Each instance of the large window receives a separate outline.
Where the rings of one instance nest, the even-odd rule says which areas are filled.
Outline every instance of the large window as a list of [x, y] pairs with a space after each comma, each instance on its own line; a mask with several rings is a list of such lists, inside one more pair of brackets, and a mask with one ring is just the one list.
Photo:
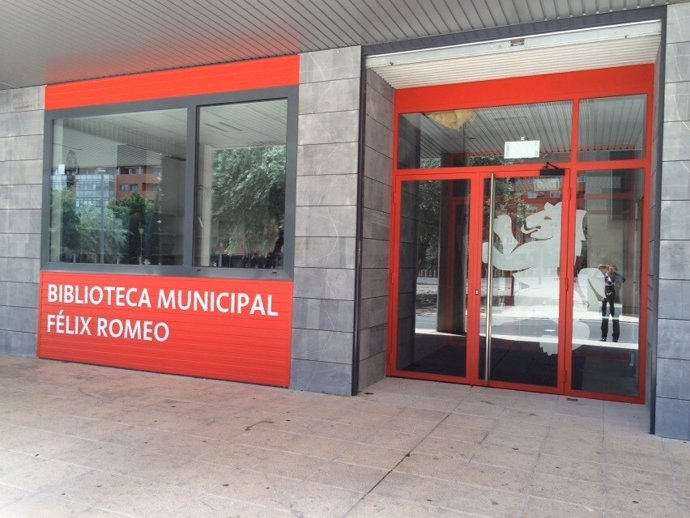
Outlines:
[[628, 96], [591, 99], [583, 100], [580, 104], [579, 146], [578, 155], [579, 160], [590, 161], [627, 160], [645, 158], [646, 99], [645, 94]]
[[261, 268], [273, 269], [283, 267], [285, 201], [287, 100], [268, 101], [201, 107], [199, 117], [197, 212], [197, 243], [194, 263], [199, 266]]
[[187, 117], [184, 108], [133, 113], [56, 119], [53, 124], [53, 147], [50, 183], [51, 192], [50, 229], [50, 261], [76, 263], [145, 264], [178, 265], [182, 263], [182, 241], [184, 213], [184, 181], [186, 162], [186, 137]]
[[[418, 168], [463, 167], [489, 165], [504, 165], [520, 163], [539, 163], [564, 161], [570, 158], [571, 137], [572, 103], [568, 101], [494, 107], [477, 109], [462, 109], [403, 114], [399, 126], [399, 158], [398, 165], [400, 169]], [[510, 158], [510, 153], [506, 154], [507, 147], [512, 143], [534, 143], [534, 157], [523, 156]]]
[[198, 274], [260, 277], [285, 271], [291, 264], [291, 251], [285, 237], [292, 235], [292, 210], [286, 210], [286, 198], [294, 196], [294, 150], [288, 144], [289, 110], [294, 103], [294, 89], [281, 89], [266, 96], [241, 95], [215, 96], [147, 103], [119, 110], [116, 106], [46, 113], [51, 154], [46, 191], [49, 206], [45, 224], [44, 261], [64, 268], [93, 270], [97, 264], [115, 271], [174, 267]]

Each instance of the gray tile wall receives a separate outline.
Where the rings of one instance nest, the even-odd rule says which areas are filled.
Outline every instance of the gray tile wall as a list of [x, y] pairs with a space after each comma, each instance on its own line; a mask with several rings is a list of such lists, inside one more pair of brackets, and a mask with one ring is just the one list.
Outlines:
[[658, 213], [660, 220], [659, 245], [659, 269], [657, 338], [655, 431], [660, 436], [690, 440], [690, 342], [687, 337], [690, 326], [690, 236], [687, 213], [690, 206], [690, 107], [690, 9], [690, 3], [669, 6], [667, 12], [667, 41], [666, 48], [663, 127], [664, 132], [661, 197]]
[[20, 89], [0, 91], [0, 354], [35, 356], [37, 348], [37, 318], [40, 250], [44, 110], [44, 87], [33, 87]]
[[358, 332], [359, 344], [359, 366], [358, 389], [361, 390], [384, 377], [386, 373], [388, 327], [388, 311], [389, 253], [392, 171], [393, 88], [374, 72], [368, 70], [366, 86], [366, 121], [365, 125], [363, 211], [361, 270], [362, 277], [360, 297], [361, 308]]
[[291, 387], [295, 389], [343, 395], [351, 395], [354, 334], [354, 312], [359, 120], [360, 76], [361, 51], [359, 47], [309, 53], [301, 55], [301, 80], [299, 96], [299, 115], [296, 200], [295, 277]]

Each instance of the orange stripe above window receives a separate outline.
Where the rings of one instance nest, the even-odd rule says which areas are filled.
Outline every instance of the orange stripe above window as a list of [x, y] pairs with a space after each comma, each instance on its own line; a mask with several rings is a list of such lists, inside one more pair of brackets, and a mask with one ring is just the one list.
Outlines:
[[299, 85], [299, 55], [266, 59], [147, 73], [46, 86], [46, 110], [52, 110], [151, 100], [198, 95], [235, 92], [258, 89]]
[[564, 99], [629, 95], [650, 91], [653, 87], [655, 69], [653, 64], [644, 64], [623, 67], [547, 74], [537, 76], [517, 77], [466, 83], [411, 88], [396, 90], [395, 95], [397, 113], [424, 112], [470, 107], [476, 108], [544, 102]]

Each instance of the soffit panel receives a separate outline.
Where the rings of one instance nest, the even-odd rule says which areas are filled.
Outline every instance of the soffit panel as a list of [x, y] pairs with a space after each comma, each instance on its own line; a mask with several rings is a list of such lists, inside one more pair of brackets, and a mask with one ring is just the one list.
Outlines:
[[474, 44], [367, 57], [367, 67], [373, 70], [396, 89], [469, 82], [554, 73], [654, 63], [658, 56], [661, 29], [660, 22], [655, 21], [591, 30], [566, 31], [547, 35], [539, 35]]
[[488, 57], [482, 56], [453, 60], [447, 60], [373, 69], [395, 88], [403, 88], [478, 81], [523, 76], [652, 63], [656, 60], [659, 44], [659, 38], [650, 37], [634, 46], [625, 41], [604, 42], [560, 48], [529, 50], [522, 53], [512, 53]]
[[374, 2], [354, 0], [131, 0], [122, 3], [109, 0], [2, 0], [0, 22], [0, 89], [87, 79], [125, 74], [293, 54], [351, 46], [388, 43], [453, 33], [650, 7], [658, 3], [653, 0], [552, 0], [546, 3], [523, 0], [405, 0], [381, 0]]

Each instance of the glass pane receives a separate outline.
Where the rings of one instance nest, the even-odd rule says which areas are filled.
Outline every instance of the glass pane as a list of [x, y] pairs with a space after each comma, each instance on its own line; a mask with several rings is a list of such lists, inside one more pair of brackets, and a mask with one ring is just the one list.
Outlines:
[[575, 288], [573, 292], [573, 373], [572, 388], [593, 392], [638, 396], [639, 363], [640, 269], [644, 183], [643, 170], [581, 172], [578, 178], [576, 223], [577, 227], [575, 258]]
[[398, 369], [463, 377], [466, 376], [466, 364], [468, 261], [470, 182], [463, 180], [404, 182], [402, 191], [397, 365]]
[[[495, 165], [522, 163], [537, 163], [565, 161], [570, 159], [571, 142], [572, 102], [551, 102], [545, 103], [476, 109], [463, 109], [401, 115], [399, 129], [399, 154], [398, 163], [400, 168], [427, 168]], [[506, 155], [506, 142], [537, 141], [535, 154], [523, 153]], [[509, 158], [516, 155], [522, 158]]]
[[629, 96], [585, 100], [580, 103], [579, 160], [598, 161], [636, 159], [645, 158], [646, 99], [645, 95]]
[[195, 264], [199, 266], [246, 268], [283, 268], [283, 228], [285, 212], [286, 147], [287, 123], [287, 99], [204, 107], [200, 109], [199, 120], [197, 212], [195, 220], [197, 224]]
[[[495, 180], [492, 236], [488, 236], [491, 213], [490, 196], [491, 183], [488, 179], [485, 184], [486, 200], [483, 233], [482, 308], [480, 335], [481, 350], [479, 376], [485, 376], [487, 332], [487, 313], [489, 313], [490, 357], [489, 379], [494, 380], [548, 386], [557, 386], [560, 279], [559, 270], [561, 249], [562, 191], [562, 178], [512, 178]], [[491, 243], [491, 266], [489, 266], [489, 243]], [[488, 308], [489, 282], [491, 286]]]
[[53, 148], [51, 182], [50, 261], [82, 263], [143, 264], [182, 264], [182, 256], [184, 197], [184, 182], [186, 163], [186, 109], [175, 109], [55, 120], [53, 127]]

